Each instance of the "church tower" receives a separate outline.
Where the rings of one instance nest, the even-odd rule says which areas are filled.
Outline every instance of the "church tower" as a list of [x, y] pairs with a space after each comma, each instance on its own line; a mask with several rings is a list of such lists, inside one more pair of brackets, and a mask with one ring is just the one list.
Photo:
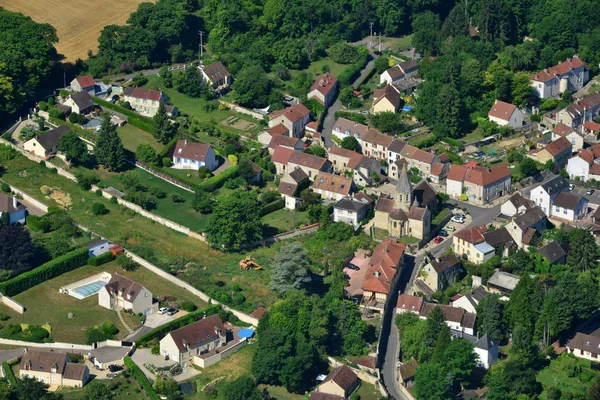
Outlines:
[[400, 173], [398, 181], [396, 187], [396, 193], [394, 201], [396, 207], [404, 210], [408, 210], [412, 203], [412, 186], [410, 181], [408, 175], [406, 168], [406, 164], [404, 164]]

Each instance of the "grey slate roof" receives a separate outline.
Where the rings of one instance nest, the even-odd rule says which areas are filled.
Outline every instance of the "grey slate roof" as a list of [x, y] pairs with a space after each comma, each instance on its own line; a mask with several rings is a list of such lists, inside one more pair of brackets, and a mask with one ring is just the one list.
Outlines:
[[432, 259], [430, 263], [434, 269], [438, 274], [447, 270], [459, 264], [460, 260], [456, 255], [452, 254], [445, 254], [440, 257], [436, 259]]
[[59, 141], [61, 137], [69, 131], [69, 127], [66, 125], [62, 125], [56, 128], [36, 137], [37, 142], [46, 150], [52, 149], [57, 146]]
[[339, 201], [334, 204], [334, 208], [346, 210], [354, 212], [357, 212], [368, 205], [366, 202], [363, 202], [359, 200], [356, 200], [346, 197], [339, 200]]
[[396, 191], [399, 193], [411, 193], [412, 189], [412, 186], [408, 177], [408, 174], [405, 167], [403, 167], [399, 175], [399, 178], [396, 187]]
[[475, 347], [485, 350], [489, 350], [498, 344], [498, 342], [494, 340], [486, 333], [480, 339], [475, 342]]
[[561, 192], [554, 201], [554, 205], [560, 207], [565, 208], [570, 210], [574, 210], [579, 202], [583, 197], [576, 195], [572, 193], [565, 192]]
[[437, 194], [435, 190], [426, 180], [423, 180], [414, 188], [413, 193], [414, 198], [420, 206], [424, 207], [428, 205], [435, 200]]
[[557, 176], [553, 178], [542, 184], [541, 186], [548, 194], [552, 195], [562, 191], [562, 190], [568, 186], [568, 184], [566, 180], [561, 176]]
[[498, 271], [492, 275], [488, 281], [488, 285], [490, 285], [510, 291], [514, 290], [519, 281], [519, 277], [515, 275], [502, 271]]
[[545, 246], [539, 250], [540, 254], [545, 258], [552, 264], [556, 262], [566, 255], [565, 251], [562, 248], [559, 243], [553, 240], [553, 241], [549, 243]]
[[26, 207], [18, 201], [16, 203], [17, 207], [14, 207], [14, 198], [3, 193], [0, 193], [0, 212], [3, 213], [5, 212], [9, 214], [25, 209]]
[[543, 219], [546, 218], [546, 214], [541, 210], [541, 208], [536, 206], [528, 210], [524, 213], [514, 218], [514, 221], [521, 230], [524, 230], [534, 225]]
[[86, 109], [93, 106], [94, 104], [93, 100], [87, 91], [83, 91], [75, 93], [74, 93], [70, 96], [75, 103], [81, 109]]
[[486, 242], [490, 245], [494, 247], [502, 245], [506, 246], [507, 245], [514, 242], [514, 240], [506, 228], [507, 227], [503, 227], [492, 231], [485, 232], [483, 235]]

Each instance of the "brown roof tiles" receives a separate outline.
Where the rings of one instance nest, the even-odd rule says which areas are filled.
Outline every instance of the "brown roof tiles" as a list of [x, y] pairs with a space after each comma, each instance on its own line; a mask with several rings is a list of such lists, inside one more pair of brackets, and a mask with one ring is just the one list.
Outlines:
[[476, 244], [484, 241], [483, 233], [487, 232], [487, 227], [483, 225], [478, 226], [469, 227], [455, 233], [453, 236], [464, 241], [472, 244]]
[[562, 137], [548, 144], [545, 148], [553, 157], [555, 157], [564, 152], [568, 151], [572, 151], [572, 145], [569, 140], [564, 137]]
[[194, 345], [218, 338], [219, 332], [225, 335], [226, 331], [218, 315], [215, 314], [191, 324], [170, 332], [169, 334], [172, 338], [180, 351], [185, 351], [187, 346], [193, 347]]
[[353, 188], [353, 180], [342, 176], [323, 172], [319, 172], [313, 184], [313, 190], [320, 190], [332, 192], [346, 196], [350, 194]]
[[494, 104], [488, 113], [488, 116], [508, 121], [516, 109], [517, 109], [515, 105], [498, 100], [496, 100]]
[[173, 155], [179, 157], [191, 160], [200, 161], [204, 162], [209, 153], [211, 149], [211, 145], [207, 144], [201, 143], [190, 142], [186, 140], [178, 140]]
[[310, 114], [310, 111], [302, 104], [298, 104], [288, 107], [282, 110], [278, 110], [271, 113], [267, 116], [271, 119], [277, 118], [281, 116], [287, 118], [290, 122], [294, 123], [301, 119]]

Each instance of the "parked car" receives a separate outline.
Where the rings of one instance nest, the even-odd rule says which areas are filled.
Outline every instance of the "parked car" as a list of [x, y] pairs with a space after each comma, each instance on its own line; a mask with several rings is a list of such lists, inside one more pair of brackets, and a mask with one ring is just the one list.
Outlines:
[[573, 191], [575, 187], [573, 184], [569, 184], [569, 191]]
[[465, 222], [465, 221], [464, 217], [463, 217], [456, 215], [451, 218], [452, 223], [453, 222], [459, 223], [461, 224]]
[[165, 307], [161, 307], [158, 311], [159, 314], [161, 315], [165, 314], [168, 310], [169, 309]]
[[594, 189], [590, 189], [585, 193], [588, 195], [592, 195], [595, 191]]
[[452, 226], [447, 226], [443, 229], [445, 229], [445, 231], [453, 232], [457, 229]]
[[108, 368], [110, 372], [117, 372], [123, 370], [123, 367], [121, 366], [112, 364], [111, 366], [110, 364]]
[[437, 244], [441, 243], [444, 239], [442, 238], [444, 237], [438, 236], [432, 241], [436, 244]]
[[309, 139], [306, 139], [303, 144], [303, 147], [307, 147], [310, 146], [311, 142]]
[[171, 316], [176, 314], [179, 310], [176, 308], [169, 308], [166, 313], [167, 313], [167, 315]]
[[441, 229], [438, 233], [439, 236], [446, 237], [448, 236], [448, 232], [447, 231], [442, 229], [442, 231]]
[[354, 270], [359, 270], [360, 268], [354, 264], [350, 263], [347, 266], [347, 268]]

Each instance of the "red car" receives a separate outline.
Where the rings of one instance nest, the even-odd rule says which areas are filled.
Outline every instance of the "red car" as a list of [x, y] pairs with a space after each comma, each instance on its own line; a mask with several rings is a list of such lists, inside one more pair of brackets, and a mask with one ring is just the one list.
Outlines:
[[438, 236], [432, 241], [436, 244], [438, 244], [442, 242], [443, 241], [443, 237], [439, 236]]

